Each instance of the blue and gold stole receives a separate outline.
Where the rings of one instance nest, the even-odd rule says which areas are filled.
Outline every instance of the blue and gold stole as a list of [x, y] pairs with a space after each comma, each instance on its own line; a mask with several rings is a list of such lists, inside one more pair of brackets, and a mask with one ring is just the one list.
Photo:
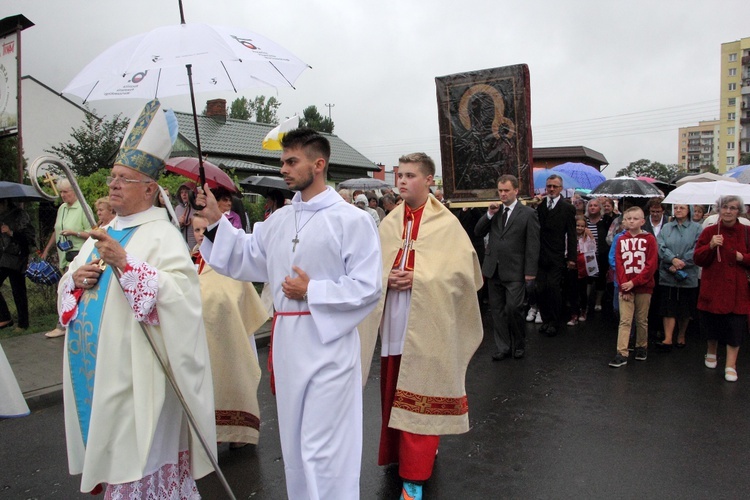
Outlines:
[[[70, 374], [84, 447], [87, 442], [92, 406], [98, 343], [104, 309], [108, 288], [113, 275], [112, 266], [107, 266], [99, 278], [97, 285], [90, 289], [84, 291], [80, 299], [78, 315], [69, 325], [67, 336], [67, 345]], [[131, 238], [137, 227], [122, 230], [107, 229], [108, 234], [124, 247]], [[95, 247], [91, 254], [92, 260], [100, 258], [98, 252]]]

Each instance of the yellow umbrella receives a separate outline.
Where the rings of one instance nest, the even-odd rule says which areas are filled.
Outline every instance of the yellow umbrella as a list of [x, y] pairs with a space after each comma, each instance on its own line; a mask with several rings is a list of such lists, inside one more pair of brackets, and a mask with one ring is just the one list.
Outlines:
[[299, 127], [299, 116], [296, 115], [290, 118], [289, 118], [271, 130], [265, 137], [262, 142], [262, 148], [268, 150], [282, 150], [281, 141], [286, 133]]

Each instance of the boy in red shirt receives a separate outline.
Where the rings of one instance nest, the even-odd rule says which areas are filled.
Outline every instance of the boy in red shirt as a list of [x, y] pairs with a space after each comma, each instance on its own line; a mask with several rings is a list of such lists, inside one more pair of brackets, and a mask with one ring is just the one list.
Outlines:
[[619, 298], [620, 320], [618, 332], [617, 355], [609, 364], [610, 367], [618, 368], [628, 363], [628, 345], [632, 322], [634, 317], [636, 322], [636, 338], [635, 359], [643, 362], [647, 359], [648, 316], [649, 306], [654, 286], [654, 274], [658, 265], [658, 247], [656, 239], [652, 234], [641, 230], [645, 220], [643, 211], [638, 207], [631, 207], [623, 213], [623, 225], [627, 231], [619, 238], [615, 252], [615, 267], [620, 288]]

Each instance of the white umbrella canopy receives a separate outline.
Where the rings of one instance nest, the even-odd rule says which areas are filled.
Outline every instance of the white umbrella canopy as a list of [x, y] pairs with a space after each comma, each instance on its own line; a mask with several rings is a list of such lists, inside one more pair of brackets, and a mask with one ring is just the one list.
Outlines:
[[738, 182], [737, 179], [716, 174], [709, 172], [704, 172], [699, 174], [683, 177], [677, 180], [676, 184], [678, 187], [684, 184], [692, 182], [710, 182], [721, 181]]
[[741, 197], [744, 202], [750, 202], [750, 185], [722, 180], [713, 182], [689, 182], [678, 187], [671, 192], [662, 202], [666, 204], [713, 204], [720, 196], [733, 195]]
[[308, 65], [279, 45], [263, 36], [245, 29], [192, 23], [165, 26], [120, 41], [103, 52], [92, 61], [64, 88], [62, 92], [78, 96], [85, 101], [115, 98], [139, 98], [148, 99], [190, 93], [186, 64], [191, 66], [193, 85], [196, 92], [232, 90], [255, 87], [291, 87]]

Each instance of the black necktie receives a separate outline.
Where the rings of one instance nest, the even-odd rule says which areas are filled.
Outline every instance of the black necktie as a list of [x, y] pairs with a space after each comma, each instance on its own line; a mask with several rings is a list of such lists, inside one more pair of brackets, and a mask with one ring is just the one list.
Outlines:
[[508, 208], [510, 207], [505, 207], [503, 211], [502, 217], [501, 222], [502, 220], [502, 226], [505, 227], [506, 223], [507, 223], [508, 213], [510, 209]]

